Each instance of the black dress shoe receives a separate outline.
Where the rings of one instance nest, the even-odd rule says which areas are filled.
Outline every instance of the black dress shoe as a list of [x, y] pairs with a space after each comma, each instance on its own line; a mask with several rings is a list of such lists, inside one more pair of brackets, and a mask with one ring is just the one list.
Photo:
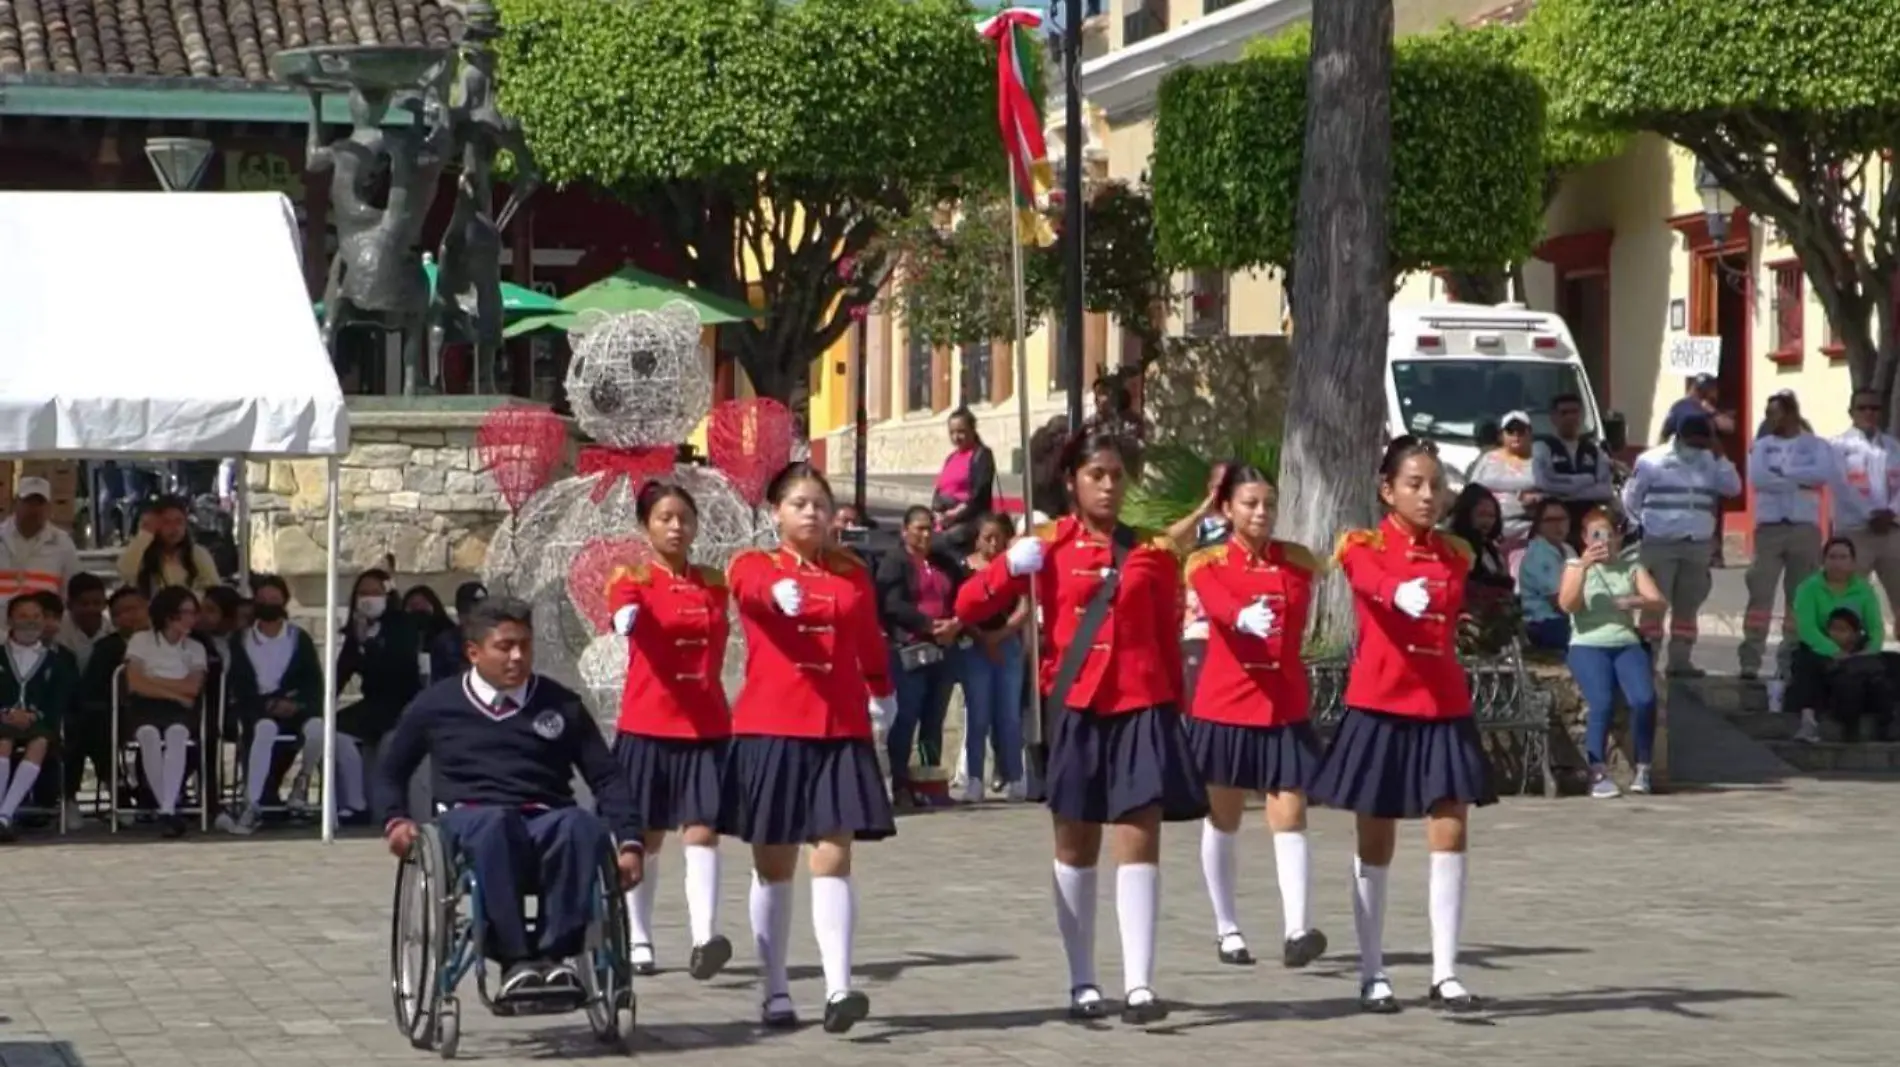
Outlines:
[[[1242, 938], [1237, 932], [1233, 934], [1224, 935], [1217, 939], [1217, 955], [1220, 963], [1235, 966], [1253, 966], [1257, 962]], [[1229, 947], [1230, 940], [1234, 943], [1234, 947]]]
[[161, 828], [160, 836], [167, 839], [176, 839], [184, 837], [187, 831], [185, 820], [179, 816], [174, 814], [160, 817]]
[[826, 1033], [841, 1034], [848, 1032], [856, 1023], [863, 1020], [869, 1013], [869, 1001], [866, 994], [851, 989], [829, 999], [824, 1008], [823, 1028]]
[[704, 981], [715, 977], [732, 958], [732, 946], [729, 940], [721, 935], [715, 935], [703, 944], [694, 946], [689, 960], [689, 974], [696, 980]]
[[645, 977], [657, 975], [659, 970], [652, 944], [636, 943], [631, 948], [631, 954], [637, 957], [641, 951], [645, 949], [645, 958], [635, 958], [631, 965], [633, 974]]
[[1125, 999], [1120, 1015], [1122, 1023], [1143, 1026], [1159, 1022], [1167, 1018], [1169, 1014], [1168, 1006], [1154, 995], [1152, 990], [1145, 990], [1150, 995], [1142, 1001], [1134, 1002]]
[[789, 994], [780, 994], [768, 997], [762, 1006], [761, 1022], [766, 1028], [776, 1030], [793, 1030], [799, 1028], [800, 1020]]
[[1446, 994], [1441, 989], [1451, 979], [1432, 985], [1429, 997], [1429, 1003], [1433, 1008], [1450, 1013], [1470, 1013], [1482, 1011], [1485, 1007], [1485, 1001], [1468, 990], [1454, 994]]
[[[1392, 992], [1389, 982], [1379, 979], [1363, 983], [1359, 1000], [1361, 1011], [1372, 1014], [1398, 1014], [1402, 1009], [1401, 1004]], [[1384, 993], [1375, 995], [1375, 990], [1383, 986]]]
[[1068, 1015], [1072, 1020], [1093, 1020], [1105, 1017], [1108, 1011], [1107, 1004], [1098, 987], [1087, 985], [1072, 988]]
[[1295, 969], [1303, 968], [1322, 956], [1328, 946], [1328, 941], [1323, 932], [1316, 929], [1310, 929], [1292, 938], [1286, 940], [1283, 945], [1283, 964], [1286, 968]]

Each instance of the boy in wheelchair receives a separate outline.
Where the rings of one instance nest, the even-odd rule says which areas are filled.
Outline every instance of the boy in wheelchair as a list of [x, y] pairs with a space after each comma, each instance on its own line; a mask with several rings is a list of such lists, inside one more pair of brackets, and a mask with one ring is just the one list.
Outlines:
[[[629, 788], [589, 712], [577, 694], [535, 673], [530, 606], [514, 599], [496, 598], [480, 603], [462, 623], [469, 669], [424, 690], [405, 710], [388, 740], [374, 780], [388, 847], [400, 859], [408, 854], [420, 831], [407, 805], [409, 779], [425, 757], [432, 759], [438, 825], [478, 883], [484, 922], [483, 950], [502, 970], [499, 999], [583, 989], [572, 959], [583, 951], [601, 857], [612, 829], [623, 891], [638, 883], [642, 872], [642, 847]], [[600, 817], [578, 806], [571, 783], [576, 768], [594, 794]], [[539, 899], [537, 930], [531, 944], [523, 898], [533, 892]]]

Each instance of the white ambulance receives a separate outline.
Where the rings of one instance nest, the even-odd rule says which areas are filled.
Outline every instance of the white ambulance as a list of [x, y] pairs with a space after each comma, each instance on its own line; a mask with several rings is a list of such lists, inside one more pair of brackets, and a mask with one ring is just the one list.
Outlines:
[[1463, 488], [1464, 476], [1483, 451], [1493, 446], [1502, 416], [1515, 410], [1527, 413], [1537, 436], [1551, 433], [1550, 399], [1569, 392], [1583, 398], [1585, 432], [1615, 449], [1622, 446], [1620, 419], [1613, 418], [1607, 429], [1569, 328], [1557, 314], [1529, 310], [1521, 304], [1482, 305], [1435, 304], [1391, 309], [1386, 384], [1390, 435], [1414, 434], [1436, 441], [1453, 489]]

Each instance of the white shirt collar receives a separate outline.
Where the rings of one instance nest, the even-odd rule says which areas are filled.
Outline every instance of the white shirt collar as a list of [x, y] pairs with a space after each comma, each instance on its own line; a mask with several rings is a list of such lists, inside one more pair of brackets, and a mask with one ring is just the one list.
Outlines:
[[254, 623], [248, 630], [251, 642], [259, 646], [277, 643], [294, 638], [295, 624], [286, 620], [278, 634], [274, 637], [263, 632], [258, 624]]
[[45, 655], [45, 647], [38, 643], [27, 645], [20, 644], [9, 637], [6, 642], [7, 653], [16, 670], [24, 677], [32, 675]]
[[479, 706], [488, 711], [492, 711], [503, 696], [511, 698], [515, 704], [517, 709], [526, 706], [529, 693], [533, 685], [533, 677], [525, 684], [510, 690], [499, 690], [485, 681], [474, 668], [465, 673], [465, 688]]

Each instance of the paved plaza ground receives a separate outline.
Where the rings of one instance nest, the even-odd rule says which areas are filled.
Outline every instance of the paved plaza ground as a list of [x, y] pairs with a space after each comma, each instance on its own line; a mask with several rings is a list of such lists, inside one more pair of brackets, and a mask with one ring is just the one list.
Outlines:
[[[1179, 1009], [1151, 1032], [1062, 1021], [1066, 979], [1049, 907], [1046, 819], [1035, 808], [999, 806], [905, 817], [898, 839], [861, 853], [858, 972], [873, 1001], [873, 1018], [846, 1038], [758, 1032], [739, 850], [729, 846], [723, 923], [741, 949], [732, 970], [708, 984], [671, 972], [643, 983], [636, 1058], [682, 1067], [736, 1064], [889, 1064], [902, 1054], [926, 1063], [1078, 1067], [1082, 1064], [1463, 1064], [1603, 1065], [1892, 1064], [1900, 1045], [1900, 966], [1893, 951], [1900, 873], [1893, 784], [1798, 780], [1780, 787], [1616, 801], [1513, 799], [1479, 814], [1467, 932], [1467, 981], [1497, 1002], [1488, 1018], [1448, 1020], [1419, 1007], [1391, 1019], [1357, 1014], [1348, 903], [1349, 823], [1334, 812], [1316, 818], [1317, 914], [1336, 952], [1306, 973], [1218, 966], [1198, 870], [1198, 826], [1178, 826], [1167, 840], [1159, 988]], [[290, 835], [159, 842], [141, 833], [10, 847], [0, 857], [0, 1065], [7, 1067], [337, 1067], [432, 1060], [407, 1046], [391, 1026], [385, 966], [392, 863], [374, 839], [352, 839], [331, 847]], [[461, 1058], [496, 1065], [598, 1057], [580, 1016], [504, 1021], [467, 1013]], [[1424, 857], [1409, 834], [1395, 871], [1388, 954], [1401, 995], [1422, 999], [1428, 979]], [[1269, 845], [1258, 823], [1242, 859], [1243, 906], [1259, 949], [1272, 957], [1279, 924]], [[685, 951], [679, 865], [662, 860], [662, 961], [680, 964]], [[811, 1017], [822, 992], [802, 891], [794, 944], [795, 992]], [[1099, 937], [1104, 986], [1120, 987], [1113, 911], [1105, 900]]]

